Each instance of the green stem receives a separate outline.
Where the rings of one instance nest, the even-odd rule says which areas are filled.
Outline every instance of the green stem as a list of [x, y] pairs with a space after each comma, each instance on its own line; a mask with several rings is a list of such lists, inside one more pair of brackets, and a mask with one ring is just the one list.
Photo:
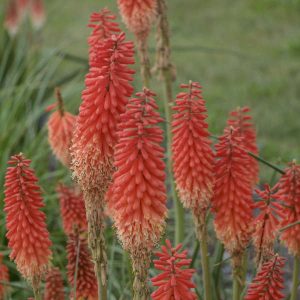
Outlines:
[[40, 294], [40, 289], [38, 287], [34, 288], [33, 286], [34, 299], [37, 300], [42, 300], [41, 293]]
[[210, 276], [209, 259], [207, 244], [207, 232], [205, 224], [201, 234], [200, 248], [201, 252], [201, 260], [203, 276], [204, 292], [205, 296], [204, 299], [207, 300], [211, 300], [212, 298], [211, 291], [211, 280]]
[[224, 245], [220, 242], [218, 240], [218, 244], [216, 248], [214, 257], [213, 261], [214, 261], [213, 271], [212, 276], [213, 274], [214, 287], [216, 288], [214, 288], [216, 299], [221, 299], [219, 286], [221, 269], [222, 269], [222, 264], [224, 252]]
[[295, 256], [294, 259], [294, 264], [293, 279], [292, 284], [291, 295], [290, 300], [297, 300], [297, 294], [299, 279], [300, 264], [300, 260], [299, 257]]
[[240, 298], [240, 283], [238, 275], [234, 275], [233, 280], [233, 298], [231, 299], [235, 300], [239, 300]]

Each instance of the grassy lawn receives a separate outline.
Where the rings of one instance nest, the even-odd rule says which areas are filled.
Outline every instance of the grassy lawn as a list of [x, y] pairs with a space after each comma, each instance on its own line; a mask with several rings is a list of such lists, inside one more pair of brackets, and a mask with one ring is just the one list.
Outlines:
[[[198, 81], [202, 84], [204, 97], [207, 102], [210, 130], [215, 135], [220, 134], [224, 128], [229, 111], [239, 106], [251, 106], [258, 134], [258, 140], [261, 156], [283, 167], [285, 163], [295, 158], [300, 160], [300, 25], [300, 0], [246, 0], [240, 1], [226, 0], [168, 0], [173, 49], [172, 57], [177, 70], [177, 79], [174, 85], [174, 93], [179, 91], [179, 83], [185, 83], [190, 80]], [[85, 66], [59, 58], [55, 53], [61, 51], [87, 59], [87, 38], [90, 31], [87, 25], [90, 13], [106, 6], [117, 14], [116, 1], [110, 0], [46, 0], [47, 22], [38, 39], [42, 49], [42, 56], [35, 59], [40, 63], [34, 68], [26, 67], [23, 71], [27, 79], [17, 86], [19, 69], [27, 59], [20, 46], [16, 55], [20, 62], [13, 65], [14, 72], [1, 82], [1, 66], [11, 62], [9, 58], [0, 62], [0, 166], [1, 172], [0, 181], [1, 209], [3, 205], [3, 172], [6, 168], [6, 162], [9, 156], [22, 150], [32, 160], [45, 194], [47, 219], [54, 245], [54, 264], [64, 268], [66, 261], [64, 250], [65, 238], [58, 220], [59, 211], [55, 187], [59, 180], [70, 181], [70, 174], [53, 159], [47, 140], [45, 107], [54, 101], [52, 95], [54, 86], [70, 73], [76, 73], [74, 79], [66, 84], [61, 85], [67, 108], [77, 114], [86, 71]], [[110, 227], [107, 232], [111, 274], [110, 291], [126, 291], [130, 277], [127, 269], [128, 258], [122, 251], [113, 235], [113, 231]], [[194, 244], [193, 231], [187, 219], [185, 243]], [[270, 181], [273, 172], [262, 165], [261, 182]], [[162, 91], [158, 80], [154, 78], [151, 85], [158, 94], [158, 99], [162, 97]], [[3, 215], [1, 211], [0, 245], [5, 245]], [[150, 45], [152, 64], [154, 61], [155, 33], [152, 33]], [[29, 293], [17, 290], [12, 299], [25, 299]], [[135, 86], [136, 90], [141, 89], [137, 63], [135, 67], [137, 71]], [[2, 49], [12, 47], [13, 43], [0, 43], [0, 58]], [[15, 282], [19, 280], [18, 273], [12, 270], [11, 275]], [[0, 21], [4, 7], [1, 0], [0, 7]], [[22, 37], [24, 45], [31, 42], [26, 37]], [[4, 246], [0, 246], [6, 255], [9, 250]], [[128, 295], [124, 294], [121, 299], [127, 299]], [[171, 211], [169, 223], [173, 222]], [[10, 267], [14, 270], [14, 264], [10, 263]], [[223, 271], [229, 274], [228, 268]]]

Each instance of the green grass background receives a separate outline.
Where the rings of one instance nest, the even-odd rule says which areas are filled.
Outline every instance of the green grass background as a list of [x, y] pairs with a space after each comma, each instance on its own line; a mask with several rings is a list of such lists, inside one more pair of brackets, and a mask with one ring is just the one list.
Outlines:
[[[207, 102], [210, 129], [213, 134], [220, 134], [224, 128], [229, 111], [238, 106], [247, 105], [251, 107], [258, 134], [258, 140], [261, 156], [282, 166], [287, 162], [295, 158], [300, 160], [300, 0], [247, 0], [241, 1], [225, 0], [168, 0], [172, 49], [172, 58], [177, 70], [177, 79], [174, 85], [174, 93], [178, 92], [179, 84], [192, 80], [202, 83], [204, 97]], [[1, 209], [3, 205], [3, 185], [6, 163], [10, 155], [22, 151], [32, 160], [44, 191], [48, 224], [54, 244], [54, 263], [64, 269], [66, 262], [64, 249], [65, 237], [62, 231], [55, 188], [58, 181], [70, 182], [69, 174], [53, 158], [47, 142], [46, 120], [45, 107], [53, 101], [53, 87], [60, 84], [68, 109], [77, 114], [86, 69], [84, 65], [66, 60], [56, 54], [61, 51], [87, 59], [87, 38], [90, 31], [87, 26], [90, 13], [105, 6], [117, 13], [115, 1], [111, 0], [63, 0], [46, 0], [47, 20], [42, 32], [33, 33], [27, 21], [14, 42], [5, 37], [4, 29], [0, 26], [0, 77], [0, 187]], [[110, 267], [110, 299], [130, 299], [130, 272], [128, 272], [128, 257], [124, 255], [113, 234], [113, 230], [108, 228]], [[189, 246], [191, 252], [195, 243], [190, 220], [187, 214], [186, 219], [186, 236], [184, 244]], [[0, 244], [2, 253], [8, 254], [5, 237], [4, 216], [1, 212]], [[14, 283], [26, 287], [25, 283], [20, 279], [14, 265], [6, 259]], [[20, 288], [12, 288], [11, 299], [24, 299], [31, 292]], [[261, 166], [261, 182], [270, 181], [272, 173], [268, 168]], [[162, 103], [162, 89], [155, 77], [152, 82], [152, 87], [158, 94], [158, 101]], [[171, 238], [173, 234], [173, 212], [171, 208], [167, 233]], [[155, 46], [153, 32], [150, 43], [151, 57], [153, 64]], [[135, 67], [137, 71], [135, 85], [136, 91], [141, 88], [137, 63]], [[0, 2], [0, 20], [3, 20], [4, 2]], [[225, 292], [228, 290], [226, 279], [223, 283]], [[212, 236], [210, 243], [211, 251], [214, 247]], [[224, 268], [225, 275], [231, 270]], [[198, 276], [196, 280], [200, 287]]]

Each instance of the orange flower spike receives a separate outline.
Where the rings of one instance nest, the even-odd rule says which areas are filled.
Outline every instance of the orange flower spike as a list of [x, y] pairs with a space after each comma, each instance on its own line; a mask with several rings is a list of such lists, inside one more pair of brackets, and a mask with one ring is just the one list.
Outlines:
[[273, 246], [278, 232], [280, 220], [278, 219], [283, 217], [282, 211], [282, 205], [274, 200], [279, 199], [274, 193], [274, 189], [271, 189], [267, 183], [264, 187], [264, 190], [256, 190], [257, 195], [262, 200], [256, 202], [255, 206], [259, 209], [259, 213], [255, 219], [254, 222], [253, 243], [257, 254], [257, 262], [259, 265], [265, 261], [268, 260], [270, 255], [273, 251]]
[[173, 116], [172, 128], [173, 136], [172, 145], [174, 174], [181, 201], [182, 201], [185, 207], [195, 210], [206, 210], [209, 205], [212, 196], [214, 180], [213, 172], [214, 160], [214, 156], [209, 138], [208, 125], [206, 121], [207, 116], [206, 113], [205, 102], [202, 97], [200, 84], [196, 82], [190, 82], [190, 85], [181, 85], [181, 88], [188, 89], [188, 91], [179, 93], [176, 99], [176, 104], [173, 108], [176, 112]]
[[97, 56], [97, 47], [99, 43], [103, 43], [106, 39], [110, 38], [114, 34], [120, 33], [120, 29], [118, 23], [114, 22], [116, 16], [111, 13], [106, 7], [99, 12], [92, 13], [90, 17], [90, 22], [88, 27], [92, 28], [92, 32], [89, 37], [88, 42], [90, 49], [90, 61], [95, 57], [93, 55]]
[[244, 142], [236, 129], [231, 127], [224, 130], [224, 134], [220, 137], [218, 142], [215, 147], [217, 152], [216, 155], [218, 159], [215, 164], [215, 173], [216, 178], [214, 190], [214, 195], [212, 200], [213, 210], [215, 213], [215, 228], [218, 238], [223, 242], [226, 249], [232, 253], [239, 253], [243, 251], [250, 239], [253, 218], [252, 213], [253, 204], [252, 199], [252, 191], [248, 168], [249, 156], [239, 145]]
[[[258, 153], [258, 148], [256, 138], [256, 132], [253, 123], [251, 122], [252, 118], [249, 114], [251, 108], [247, 107], [241, 107], [243, 108], [238, 107], [238, 108], [230, 113], [230, 117], [227, 122], [228, 125], [233, 127], [238, 130], [240, 136], [244, 137], [243, 142], [245, 149], [250, 152], [257, 155]], [[250, 174], [252, 178], [253, 184], [256, 184], [259, 180], [259, 163], [255, 158], [251, 157], [249, 159], [249, 168]]]
[[118, 170], [114, 173], [113, 182], [108, 194], [109, 204], [115, 223], [119, 237], [125, 249], [130, 252], [135, 278], [133, 285], [134, 295], [133, 299], [148, 299], [150, 293], [147, 286], [148, 269], [150, 265], [150, 258], [153, 247], [159, 241], [165, 225], [165, 219], [167, 210], [166, 205], [165, 171], [164, 156], [164, 150], [161, 146], [163, 139], [163, 132], [158, 123], [163, 121], [158, 112], [158, 107], [154, 99], [155, 94], [148, 89], [144, 89], [143, 92], [136, 94], [136, 98], [130, 99], [127, 106], [127, 110], [121, 117], [121, 121], [118, 132], [119, 140], [116, 146], [115, 159], [115, 166]]
[[157, 0], [118, 0], [118, 5], [123, 19], [129, 30], [139, 37], [145, 38], [150, 33], [151, 27], [155, 19], [156, 13]]
[[134, 63], [133, 54], [134, 56], [133, 43], [125, 41], [125, 34], [121, 32], [118, 36], [114, 35], [106, 40], [103, 44], [99, 45], [97, 55], [97, 59], [90, 61], [90, 69], [85, 81], [86, 87], [82, 94], [82, 102], [76, 124], [75, 129], [72, 148], [73, 166], [73, 171], [83, 190], [88, 189], [96, 189], [103, 185], [107, 186], [112, 172], [112, 164], [114, 149], [117, 140], [116, 129], [120, 119], [120, 114], [124, 112], [127, 102], [133, 91], [133, 88], [131, 84], [133, 71], [127, 66]]
[[166, 213], [166, 198], [165, 177], [164, 150], [160, 145], [163, 140], [163, 132], [157, 124], [163, 120], [157, 111], [158, 107], [154, 99], [155, 94], [148, 89], [144, 89], [143, 92], [135, 94], [137, 98], [130, 99], [126, 112], [121, 116], [122, 120], [118, 130], [119, 141], [116, 146], [115, 161], [115, 166], [117, 169], [113, 177], [113, 183], [109, 195], [109, 204], [113, 215], [115, 219], [119, 235], [125, 249], [134, 252], [141, 248], [152, 249], [155, 244], [159, 241], [164, 225]]
[[[282, 220], [280, 226], [283, 227], [300, 220], [300, 165], [295, 162], [290, 163], [288, 168], [285, 169], [285, 174], [281, 178], [278, 183], [278, 196], [282, 199], [284, 204], [281, 211], [283, 215]], [[296, 256], [300, 256], [300, 225], [298, 224], [287, 229], [282, 232], [280, 236], [280, 239], [292, 254]]]
[[55, 92], [57, 99], [57, 103], [48, 107], [46, 111], [50, 111], [58, 105], [58, 110], [52, 113], [48, 121], [48, 140], [52, 150], [59, 161], [66, 166], [69, 166], [71, 161], [70, 150], [71, 143], [75, 124], [76, 116], [70, 113], [65, 111], [61, 94], [60, 90], [57, 88]]
[[5, 14], [4, 27], [6, 28], [8, 32], [11, 36], [15, 36], [17, 34], [21, 20], [22, 17], [18, 8], [18, 5], [17, 0], [10, 0], [8, 3], [7, 9]]
[[[68, 279], [70, 286], [74, 287], [75, 278], [75, 274], [77, 258], [78, 253], [78, 259], [76, 287], [76, 300], [83, 299], [94, 300], [98, 299], [97, 296], [97, 282], [94, 271], [94, 267], [90, 253], [88, 247], [87, 242], [85, 238], [81, 237], [77, 234], [70, 234], [67, 245], [67, 259], [68, 257], [67, 273]], [[74, 295], [71, 295], [73, 300]]]
[[8, 245], [12, 250], [10, 257], [16, 264], [19, 271], [25, 278], [33, 283], [34, 287], [39, 283], [40, 276], [44, 273], [47, 268], [51, 254], [50, 248], [51, 244], [45, 222], [46, 216], [40, 209], [44, 206], [42, 202], [41, 190], [37, 183], [38, 180], [35, 175], [34, 170], [30, 168], [30, 160], [26, 159], [22, 153], [11, 157], [5, 179], [5, 205], [4, 210], [7, 214], [6, 221]]
[[57, 189], [59, 196], [60, 207], [63, 224], [64, 232], [68, 235], [74, 232], [74, 229], [81, 231], [87, 230], [87, 224], [85, 208], [84, 204], [83, 195], [79, 192], [74, 189], [76, 188], [72, 188], [62, 185], [60, 185]]
[[44, 300], [63, 300], [65, 299], [64, 294], [64, 289], [62, 276], [60, 270], [57, 268], [53, 268], [47, 273], [46, 278], [45, 291]]
[[45, 8], [44, 5], [43, 0], [30, 0], [30, 15], [32, 23], [34, 28], [38, 30], [42, 28], [45, 22], [46, 18]]
[[[0, 254], [0, 281], [7, 282], [9, 282], [9, 274], [7, 266], [3, 264], [3, 256], [4, 255]], [[0, 300], [5, 299], [5, 297], [7, 286], [0, 283]]]
[[192, 277], [196, 270], [188, 268], [191, 262], [191, 259], [187, 259], [187, 250], [181, 252], [182, 244], [179, 244], [177, 247], [173, 248], [169, 240], [166, 240], [166, 246], [162, 246], [162, 252], [158, 252], [154, 254], [160, 259], [154, 261], [154, 265], [156, 269], [163, 271], [162, 273], [156, 276], [151, 279], [153, 285], [159, 288], [151, 294], [152, 300], [167, 300], [171, 299], [182, 300], [191, 300], [198, 299], [196, 295], [191, 289], [195, 288], [195, 286], [192, 282]]
[[284, 283], [283, 272], [282, 270], [284, 265], [285, 259], [276, 255], [272, 259], [264, 263], [251, 284], [249, 286], [245, 300], [263, 300], [267, 299], [278, 300], [284, 299], [285, 297], [282, 292], [284, 288]]

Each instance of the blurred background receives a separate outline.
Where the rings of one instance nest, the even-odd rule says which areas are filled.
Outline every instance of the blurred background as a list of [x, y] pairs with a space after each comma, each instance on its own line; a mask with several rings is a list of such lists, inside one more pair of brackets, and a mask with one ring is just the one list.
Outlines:
[[[280, 166], [293, 159], [300, 159], [300, 0], [212, 0], [208, 1], [194, 0], [168, 0], [172, 50], [172, 59], [177, 69], [177, 78], [174, 84], [174, 94], [179, 90], [178, 86], [191, 80], [200, 82], [203, 87], [203, 94], [207, 104], [210, 131], [215, 135], [222, 133], [229, 111], [239, 106], [250, 106], [257, 130], [259, 149], [262, 157]], [[4, 25], [8, 1], [1, 0], [0, 5], [0, 185], [1, 210], [0, 247], [2, 253], [7, 254], [3, 212], [3, 186], [6, 163], [10, 155], [21, 152], [34, 161], [32, 166], [36, 168], [45, 197], [46, 211], [51, 211], [47, 220], [54, 242], [54, 263], [63, 268], [66, 262], [64, 251], [65, 239], [58, 216], [59, 212], [55, 187], [58, 181], [70, 182], [70, 174], [53, 158], [47, 140], [47, 132], [45, 124], [47, 119], [46, 107], [55, 101], [53, 94], [55, 86], [60, 86], [67, 110], [77, 114], [85, 75], [87, 71], [87, 38], [90, 31], [87, 25], [90, 13], [106, 6], [118, 15], [115, 0], [63, 0], [45, 0], [45, 18], [36, 19], [31, 22], [29, 16], [25, 15], [22, 23], [9, 34]], [[130, 275], [124, 262], [128, 262], [128, 257], [123, 254], [110, 228], [107, 233], [109, 239], [110, 263], [115, 264], [110, 288], [113, 293], [112, 299], [129, 299], [126, 289]], [[24, 282], [20, 281], [12, 263], [7, 261], [10, 267], [12, 279], [19, 288], [12, 289], [12, 299], [20, 299], [29, 293]], [[275, 181], [277, 176], [273, 171], [261, 165], [261, 182]], [[155, 29], [150, 40], [151, 63], [154, 63], [155, 47]], [[154, 78], [151, 85], [158, 94], [158, 102], [163, 93], [158, 80]], [[135, 87], [137, 91], [142, 87], [139, 78], [138, 64], [136, 64]], [[193, 232], [186, 236], [185, 244], [193, 244]], [[126, 31], [123, 22], [120, 26]], [[132, 35], [128, 33], [128, 38], [133, 39]], [[190, 223], [187, 219], [187, 229]], [[172, 216], [168, 222], [172, 223]]]

